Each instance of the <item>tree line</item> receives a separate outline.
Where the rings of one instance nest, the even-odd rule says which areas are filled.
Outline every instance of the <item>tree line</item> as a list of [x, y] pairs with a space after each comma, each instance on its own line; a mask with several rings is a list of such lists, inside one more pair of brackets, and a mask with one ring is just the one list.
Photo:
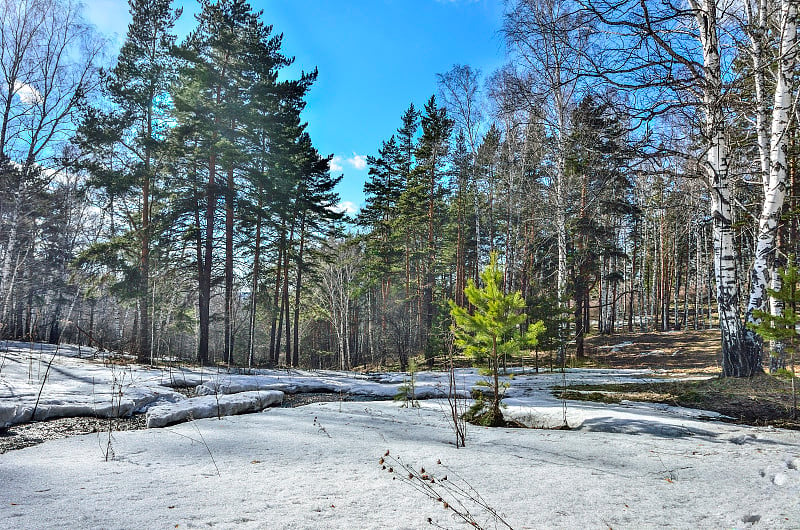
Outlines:
[[[47, 124], [64, 116], [64, 138], [45, 130], [47, 143], [24, 164], [12, 149], [6, 149], [5, 179], [16, 179], [20, 192], [4, 185], [3, 334], [7, 338], [84, 341], [137, 354], [140, 361], [151, 362], [155, 356], [193, 356], [199, 362], [298, 364], [300, 296], [321, 242], [342, 217], [334, 208], [339, 198], [333, 190], [339, 179], [329, 173], [330, 158], [316, 151], [299, 115], [318, 72], [303, 73], [298, 80], [283, 79], [280, 72], [293, 61], [281, 52], [281, 38], [248, 3], [240, 0], [201, 1], [195, 29], [178, 45], [172, 28], [182, 11], [171, 8], [170, 1], [130, 0], [131, 21], [124, 43], [112, 68], [101, 69], [100, 42], [92, 55], [75, 41], [92, 36], [76, 2], [64, 8], [49, 0], [5, 2], [2, 31], [27, 47], [9, 53], [3, 70], [35, 67], [55, 36], [65, 35], [64, 68], [84, 73], [85, 79], [65, 87], [57, 108], [50, 110], [39, 87], [63, 81], [65, 71], [47, 71], [38, 79], [25, 72], [6, 80], [7, 87], [22, 87], [4, 94], [7, 114], [2, 124], [14, 130], [16, 142], [37, 146], [31, 117], [50, 112], [40, 120]], [[30, 208], [25, 214], [8, 209], [18, 203]]]
[[[172, 30], [180, 13], [166, 1], [129, 0], [132, 21], [117, 60], [106, 69], [102, 43], [81, 18], [78, 3], [18, 0], [3, 5], [3, 55], [0, 143], [3, 160], [0, 199], [0, 319], [4, 338], [81, 341], [135, 353], [141, 362], [166, 357], [249, 366], [261, 364], [350, 368], [360, 365], [407, 367], [410, 357], [423, 356], [432, 367], [445, 349], [451, 323], [449, 302], [470, 310], [465, 289], [497, 254], [503, 292], [523, 295], [527, 324], [543, 320], [546, 330], [537, 343], [560, 358], [587, 355], [584, 337], [591, 332], [721, 328], [723, 375], [747, 376], [786, 364], [780, 341], [764, 346], [751, 330], [764, 311], [780, 315], [782, 304], [767, 290], [780, 291], [780, 270], [797, 251], [797, 4], [790, 0], [749, 0], [738, 3], [692, 0], [682, 9], [668, 3], [594, 0], [507, 0], [502, 32], [508, 49], [508, 65], [488, 74], [460, 64], [437, 76], [437, 94], [410, 105], [369, 158], [364, 206], [351, 220], [339, 215], [329, 159], [314, 148], [300, 116], [317, 71], [287, 81], [282, 73], [292, 62], [281, 50], [281, 38], [242, 0], [202, 0], [195, 29], [179, 44]], [[61, 35], [63, 60], [40, 60], [58, 52], [52, 37]]]
[[725, 376], [747, 376], [786, 365], [781, 342], [764, 345], [752, 330], [759, 310], [780, 314], [782, 306], [767, 289], [780, 290], [780, 270], [797, 246], [797, 4], [789, 1], [742, 2], [690, 1], [684, 10], [668, 3], [581, 0], [507, 1], [503, 30], [510, 57], [508, 65], [487, 76], [465, 64], [438, 75], [439, 92], [420, 108], [412, 104], [369, 162], [371, 176], [365, 185], [366, 203], [355, 220], [359, 228], [341, 244], [355, 251], [336, 250], [347, 284], [335, 287], [349, 292], [347, 311], [339, 308], [328, 316], [351, 334], [339, 341], [340, 359], [379, 364], [394, 358], [404, 367], [410, 354], [424, 354], [432, 363], [442, 351], [443, 338], [450, 326], [446, 301], [468, 306], [463, 294], [468, 278], [476, 282], [493, 252], [500, 252], [504, 290], [525, 295], [530, 323], [544, 318], [548, 332], [540, 347], [583, 358], [586, 333], [719, 327], [722, 333], [722, 369]]

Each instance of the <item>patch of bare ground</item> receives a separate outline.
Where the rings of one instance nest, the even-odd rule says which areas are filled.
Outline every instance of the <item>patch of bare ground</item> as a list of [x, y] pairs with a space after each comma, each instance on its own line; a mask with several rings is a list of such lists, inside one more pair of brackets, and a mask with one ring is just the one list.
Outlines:
[[[107, 433], [109, 429], [109, 420], [104, 418], [86, 417], [70, 417], [14, 425], [0, 432], [0, 454], [9, 451], [37, 445], [45, 441], [63, 438], [70, 436], [95, 433]], [[111, 425], [112, 432], [142, 429], [146, 428], [144, 415], [140, 415], [129, 417], [113, 419]]]
[[721, 347], [719, 330], [685, 330], [681, 331], [632, 333], [620, 333], [612, 335], [596, 335], [587, 338], [585, 344], [587, 360], [601, 366], [613, 368], [645, 368], [674, 371], [683, 374], [706, 374], [711, 375], [720, 373]]
[[[717, 412], [726, 416], [728, 421], [752, 425], [769, 425], [800, 430], [800, 421], [794, 412], [791, 382], [788, 376], [780, 377], [765, 374], [750, 378], [719, 378], [720, 344], [718, 330], [630, 333], [590, 337], [587, 341], [587, 361], [591, 364], [615, 368], [645, 368], [664, 371], [665, 381], [656, 383], [611, 384], [605, 385], [575, 385], [567, 388], [564, 398], [616, 403], [624, 400], [662, 403]], [[670, 376], [676, 377], [689, 375], [708, 376], [703, 380], [681, 381], [669, 380]]]

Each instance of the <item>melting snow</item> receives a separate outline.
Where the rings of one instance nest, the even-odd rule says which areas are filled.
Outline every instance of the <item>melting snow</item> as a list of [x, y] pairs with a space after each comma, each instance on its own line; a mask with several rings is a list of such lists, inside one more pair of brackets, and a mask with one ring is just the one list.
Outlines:
[[[0, 528], [175, 528], [217, 526], [227, 528], [380, 528], [465, 527], [442, 505], [408, 484], [399, 463], [391, 474], [378, 461], [385, 454], [437, 478], [433, 490], [446, 497], [450, 483], [482, 497], [514, 528], [744, 528], [757, 523], [764, 528], [800, 528], [800, 436], [794, 431], [733, 425], [701, 419], [710, 413], [666, 406], [628, 402], [614, 405], [583, 402], [562, 402], [553, 397], [549, 388], [563, 383], [649, 381], [657, 375], [647, 370], [570, 370], [566, 373], [514, 374], [505, 401], [507, 414], [534, 426], [559, 427], [566, 420], [572, 430], [467, 428], [467, 448], [455, 449], [445, 399], [423, 400], [421, 408], [408, 409], [388, 400], [409, 375], [271, 370], [247, 375], [115, 366], [78, 358], [77, 349], [65, 347], [58, 352], [14, 344], [0, 356], [0, 420], [7, 424], [26, 420], [41, 389], [37, 415], [108, 414], [148, 409], [148, 421], [170, 423], [192, 416], [197, 420], [165, 428], [113, 433], [113, 460], [104, 461], [99, 434], [75, 436], [0, 455]], [[291, 409], [265, 407], [282, 399], [282, 392], [311, 390], [368, 394], [388, 401], [319, 403]], [[418, 394], [442, 395], [448, 384], [445, 374], [417, 373]], [[484, 527], [495, 528], [493, 516], [466, 498], [462, 504]], [[463, 393], [482, 378], [474, 370], [460, 370], [456, 377]], [[192, 385], [203, 395], [188, 399], [168, 387]], [[218, 419], [218, 415], [243, 412], [247, 409], [263, 412]]]

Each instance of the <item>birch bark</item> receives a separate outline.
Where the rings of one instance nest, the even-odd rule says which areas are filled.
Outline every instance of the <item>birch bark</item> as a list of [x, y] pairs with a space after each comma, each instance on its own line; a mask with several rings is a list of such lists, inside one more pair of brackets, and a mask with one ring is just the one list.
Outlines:
[[715, 0], [688, 0], [698, 26], [704, 66], [703, 107], [705, 114], [705, 133], [708, 143], [705, 168], [711, 187], [711, 199], [713, 226], [713, 248], [717, 301], [721, 333], [723, 376], [748, 377], [761, 371], [760, 347], [754, 334], [745, 328], [740, 313], [740, 297], [737, 274], [737, 256], [732, 225], [731, 189], [728, 170], [729, 147], [724, 132], [725, 125], [722, 106], [722, 67], [720, 48], [717, 6]]
[[[767, 164], [768, 168], [764, 175], [764, 199], [758, 223], [755, 257], [750, 276], [751, 282], [750, 296], [747, 311], [747, 322], [755, 322], [752, 311], [764, 309], [768, 298], [767, 286], [771, 277], [773, 283], [772, 288], [780, 287], [778, 277], [774, 270], [777, 234], [781, 210], [785, 199], [788, 170], [787, 159], [788, 135], [793, 103], [794, 73], [797, 55], [797, 0], [782, 0], [778, 26], [780, 31], [779, 58], [769, 136], [768, 150], [764, 154], [761, 138], [766, 136], [766, 124], [759, 128], [759, 146], [761, 153], [762, 167]], [[780, 303], [770, 303], [772, 315], [777, 315], [781, 313]], [[759, 102], [757, 116], [762, 115], [763, 99]], [[764, 81], [763, 74], [756, 78], [756, 87]]]

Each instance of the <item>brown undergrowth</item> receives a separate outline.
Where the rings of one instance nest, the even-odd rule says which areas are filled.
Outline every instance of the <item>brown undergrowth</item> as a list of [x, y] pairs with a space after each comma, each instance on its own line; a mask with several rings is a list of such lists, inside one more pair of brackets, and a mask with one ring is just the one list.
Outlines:
[[[614, 368], [649, 369], [657, 370], [665, 378], [665, 382], [597, 385], [574, 385], [567, 388], [563, 398], [615, 403], [625, 400], [662, 403], [717, 412], [726, 416], [726, 421], [755, 425], [769, 425], [800, 430], [800, 420], [795, 416], [792, 405], [791, 381], [787, 375], [779, 377], [765, 374], [750, 378], [720, 378], [720, 339], [718, 330], [687, 330], [682, 331], [635, 333], [593, 336], [587, 339], [585, 366], [595, 365]], [[703, 380], [669, 380], [687, 376], [708, 377]], [[560, 388], [555, 394], [562, 396]]]
[[660, 403], [717, 412], [724, 415], [723, 421], [754, 425], [769, 425], [800, 430], [800, 421], [793, 416], [790, 380], [765, 374], [750, 378], [737, 379], [715, 377], [700, 381], [668, 381], [653, 383], [612, 384], [598, 385], [569, 385], [565, 392], [556, 391], [557, 396], [569, 399], [617, 403], [623, 400]]

